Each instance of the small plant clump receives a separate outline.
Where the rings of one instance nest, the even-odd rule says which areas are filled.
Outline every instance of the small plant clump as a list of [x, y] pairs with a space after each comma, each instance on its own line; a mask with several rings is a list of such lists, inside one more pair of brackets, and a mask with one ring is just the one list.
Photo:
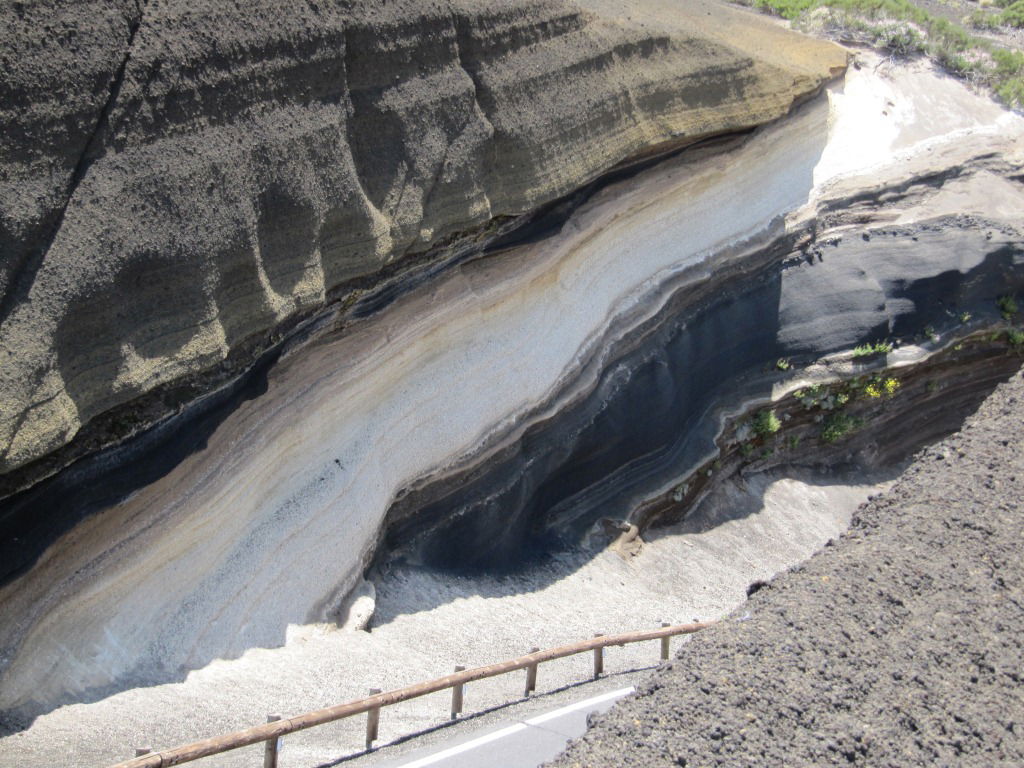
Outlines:
[[900, 386], [900, 382], [895, 377], [875, 377], [865, 386], [864, 391], [867, 396], [873, 398], [881, 398], [882, 396], [893, 397]]
[[959, 322], [964, 325], [970, 322], [972, 318], [972, 313], [964, 311], [959, 314]]
[[790, 369], [791, 365], [790, 361], [786, 358], [779, 358], [776, 363], [776, 368], [781, 371], [786, 371]]
[[782, 424], [780, 420], [773, 410], [763, 410], [756, 415], [752, 422], [752, 429], [755, 435], [759, 437], [764, 438], [776, 433], [781, 429]]
[[826, 388], [819, 384], [813, 385], [806, 389], [795, 390], [792, 395], [808, 410], [816, 408], [828, 411], [845, 407], [853, 398], [855, 393], [863, 386], [860, 379], [854, 379], [838, 385], [833, 389]]
[[676, 487], [673, 493], [672, 497], [675, 502], [678, 503], [682, 502], [689, 489], [689, 485], [687, 483], [683, 483]]
[[871, 343], [855, 347], [852, 354], [854, 359], [869, 357], [882, 354], [887, 354], [893, 350], [893, 344], [883, 341]]
[[1007, 340], [1011, 346], [1018, 347], [1024, 346], [1024, 330], [1014, 328], [1007, 331]]
[[995, 5], [1004, 10], [993, 12], [987, 12], [983, 10], [977, 10], [967, 18], [972, 27], [984, 29], [996, 29], [1002, 26], [1024, 28], [1024, 0], [996, 0]]
[[998, 298], [997, 301], [997, 306], [999, 309], [1003, 318], [1008, 321], [1020, 310], [1014, 296], [1006, 295]]
[[994, 78], [993, 86], [996, 94], [1006, 104], [1012, 106], [1024, 106], [1024, 52], [1013, 50], [995, 49], [990, 52], [996, 66], [993, 72]]
[[844, 412], [837, 412], [832, 414], [825, 420], [821, 434], [822, 439], [828, 443], [834, 443], [841, 439], [862, 425], [862, 421], [858, 418], [852, 416]]
[[812, 384], [806, 390], [801, 389], [794, 392], [794, 397], [801, 401], [805, 407], [810, 408], [817, 405], [822, 395], [823, 389], [822, 384]]

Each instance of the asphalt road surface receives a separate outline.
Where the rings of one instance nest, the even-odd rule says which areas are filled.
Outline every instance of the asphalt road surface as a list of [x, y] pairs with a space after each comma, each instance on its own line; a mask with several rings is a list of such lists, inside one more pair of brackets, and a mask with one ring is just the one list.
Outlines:
[[631, 686], [599, 694], [526, 719], [464, 735], [447, 743], [377, 764], [381, 768], [491, 768], [498, 765], [504, 768], [533, 768], [555, 757], [563, 750], [570, 739], [581, 736], [586, 730], [588, 716], [592, 713], [605, 711], [617, 700], [633, 692], [635, 688]]

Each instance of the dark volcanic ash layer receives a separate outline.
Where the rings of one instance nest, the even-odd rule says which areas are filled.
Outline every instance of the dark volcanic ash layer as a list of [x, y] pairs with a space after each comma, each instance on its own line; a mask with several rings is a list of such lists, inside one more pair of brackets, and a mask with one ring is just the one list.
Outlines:
[[[607, 356], [598, 383], [585, 396], [527, 430], [515, 445], [478, 467], [407, 495], [392, 509], [389, 548], [432, 566], [458, 570], [518, 567], [529, 555], [577, 542], [600, 517], [627, 519], [668, 485], [691, 480], [688, 473], [714, 452], [722, 413], [743, 402], [770, 401], [774, 383], [788, 376], [776, 367], [784, 359], [787, 370], [878, 339], [924, 340], [939, 331], [955, 336], [966, 332], [959, 317], [991, 322], [999, 320], [998, 297], [1024, 291], [1024, 234], [1012, 222], [949, 215], [902, 226], [877, 226], [897, 215], [885, 202], [894, 191], [885, 185], [854, 200], [827, 200], [813, 223], [813, 234], [797, 231], [702, 281], [682, 287], [659, 315], [621, 340]], [[979, 401], [956, 403], [952, 391], [960, 385], [980, 396], [1019, 364], [1003, 339], [989, 356], [975, 357], [931, 373], [931, 386], [945, 390], [927, 401], [892, 403], [891, 410], [908, 409], [904, 419], [890, 417], [901, 435], [874, 435], [872, 451], [890, 461], [955, 427], [963, 411]], [[928, 197], [934, 188], [985, 170], [985, 160], [976, 169], [960, 168], [901, 183], [898, 208], [904, 212]], [[790, 449], [781, 460], [826, 466], [856, 459], [850, 451], [804, 440], [804, 453]], [[869, 368], [858, 364], [849, 372], [867, 376]]]

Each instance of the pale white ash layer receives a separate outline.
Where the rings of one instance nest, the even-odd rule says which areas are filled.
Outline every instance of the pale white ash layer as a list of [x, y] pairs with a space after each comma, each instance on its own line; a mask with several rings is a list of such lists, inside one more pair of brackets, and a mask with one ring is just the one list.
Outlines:
[[[99, 768], [132, 756], [134, 745], [163, 748], [261, 723], [269, 712], [288, 716], [363, 696], [372, 687], [388, 690], [449, 673], [454, 665], [477, 666], [521, 655], [534, 646], [550, 647], [593, 635], [656, 627], [662, 620], [680, 623], [717, 617], [744, 600], [746, 587], [806, 558], [845, 528], [854, 509], [868, 495], [887, 485], [837, 478], [776, 479], [762, 474], [744, 483], [729, 484], [696, 515], [701, 524], [660, 530], [635, 556], [624, 558], [608, 550], [596, 555], [572, 554], [522, 576], [505, 578], [453, 578], [426, 571], [397, 570], [378, 586], [372, 632], [341, 631], [320, 625], [295, 627], [285, 648], [249, 651], [237, 660], [213, 662], [181, 683], [131, 689], [95, 703], [65, 706], [37, 719], [30, 729], [0, 741], [0, 765], [32, 768], [63, 764]], [[287, 737], [281, 766], [316, 766], [362, 750], [365, 720], [361, 717]], [[446, 721], [450, 696], [445, 691], [383, 711], [380, 745]], [[470, 684], [465, 692], [466, 714], [518, 700], [523, 693], [521, 673]], [[591, 672], [589, 654], [541, 666], [537, 694], [588, 680]], [[659, 660], [657, 642], [606, 651], [606, 669], [609, 675], [638, 669], [625, 677], [633, 679]], [[202, 761], [218, 768], [248, 768], [261, 762], [258, 748], [248, 748]]]

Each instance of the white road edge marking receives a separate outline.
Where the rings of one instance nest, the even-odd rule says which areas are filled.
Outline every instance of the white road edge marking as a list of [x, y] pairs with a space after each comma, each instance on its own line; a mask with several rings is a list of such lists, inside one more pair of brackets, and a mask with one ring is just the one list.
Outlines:
[[570, 712], [588, 708], [607, 701], [622, 697], [631, 693], [635, 692], [635, 687], [630, 686], [627, 688], [621, 689], [602, 694], [580, 702], [575, 703], [530, 719], [525, 721], [525, 725], [537, 725], [559, 717]]
[[558, 709], [485, 735], [402, 765], [401, 768], [421, 768], [470, 750], [487, 743], [498, 740], [512, 734], [540, 724], [577, 710], [585, 709], [635, 692], [635, 687], [629, 687], [605, 693]]

